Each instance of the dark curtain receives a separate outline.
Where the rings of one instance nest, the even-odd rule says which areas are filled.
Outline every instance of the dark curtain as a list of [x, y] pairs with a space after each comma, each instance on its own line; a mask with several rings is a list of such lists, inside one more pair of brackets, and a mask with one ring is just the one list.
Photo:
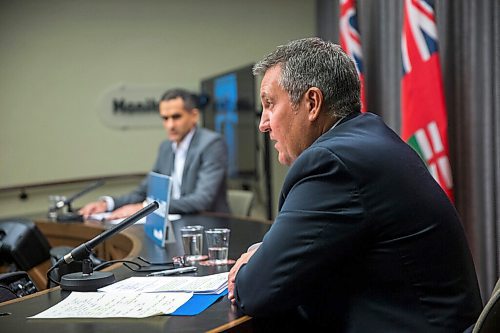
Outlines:
[[[500, 0], [455, 0], [451, 1], [437, 0], [435, 9], [438, 29], [439, 48], [447, 107], [450, 156], [454, 180], [455, 203], [462, 220], [474, 258], [483, 299], [488, 298], [500, 272], [500, 63]], [[399, 133], [400, 125], [401, 33], [403, 10], [403, 1], [385, 0], [357, 0], [358, 20], [362, 41], [366, 96], [368, 110], [383, 117], [387, 124]], [[317, 36], [338, 43], [339, 0], [316, 0]]]

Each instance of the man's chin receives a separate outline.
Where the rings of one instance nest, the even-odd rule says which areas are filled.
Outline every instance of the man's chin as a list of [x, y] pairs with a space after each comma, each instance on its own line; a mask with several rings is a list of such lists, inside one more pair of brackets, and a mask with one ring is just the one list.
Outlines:
[[280, 153], [278, 153], [278, 159], [279, 163], [286, 166], [290, 166], [291, 165], [293, 161], [287, 156], [285, 156]]

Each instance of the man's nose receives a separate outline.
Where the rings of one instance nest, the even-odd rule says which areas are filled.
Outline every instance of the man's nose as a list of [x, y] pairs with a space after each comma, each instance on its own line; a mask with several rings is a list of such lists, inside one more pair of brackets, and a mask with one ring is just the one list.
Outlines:
[[167, 119], [169, 120], [165, 120], [164, 123], [164, 127], [168, 129], [172, 128], [174, 124], [173, 125], [173, 120], [171, 119]]
[[267, 114], [267, 112], [263, 111], [261, 117], [259, 125], [259, 130], [264, 133], [264, 132], [268, 132], [270, 129], [269, 122], [269, 118]]

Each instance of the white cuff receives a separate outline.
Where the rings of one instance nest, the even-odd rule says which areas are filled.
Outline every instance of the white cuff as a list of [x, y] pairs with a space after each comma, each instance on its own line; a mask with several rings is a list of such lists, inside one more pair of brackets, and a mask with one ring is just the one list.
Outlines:
[[114, 206], [115, 206], [113, 198], [109, 196], [103, 196], [98, 199], [104, 201], [105, 201], [107, 206], [107, 212], [110, 212], [114, 210]]
[[255, 243], [250, 246], [247, 250], [247, 252], [250, 252], [255, 250], [259, 248], [262, 243], [263, 242], [257, 242], [259, 243]]

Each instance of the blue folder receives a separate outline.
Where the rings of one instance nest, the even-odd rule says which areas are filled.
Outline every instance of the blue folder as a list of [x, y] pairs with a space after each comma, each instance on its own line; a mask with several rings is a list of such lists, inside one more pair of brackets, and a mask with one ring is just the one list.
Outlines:
[[157, 246], [164, 247], [168, 232], [167, 227], [168, 221], [167, 216], [170, 202], [171, 182], [172, 184], [171, 177], [161, 174], [153, 172], [149, 172], [148, 177], [147, 196], [146, 200], [148, 204], [156, 200], [160, 204], [159, 208], [151, 214], [146, 217], [146, 222], [144, 226], [145, 233]]
[[174, 312], [169, 315], [186, 316], [191, 316], [196, 315], [200, 313], [206, 309], [211, 305], [217, 301], [221, 297], [227, 295], [228, 291], [226, 288], [222, 293], [218, 294], [195, 294], [184, 304], [180, 307]]

